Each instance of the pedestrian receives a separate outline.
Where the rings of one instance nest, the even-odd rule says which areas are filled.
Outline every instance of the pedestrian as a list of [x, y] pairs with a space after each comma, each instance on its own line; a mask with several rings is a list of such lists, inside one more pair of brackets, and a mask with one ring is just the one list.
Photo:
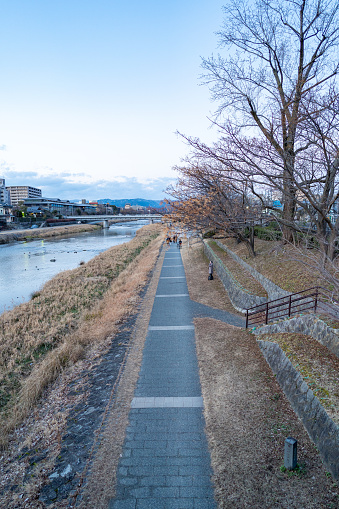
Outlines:
[[178, 243], [179, 247], [179, 249], [180, 249], [182, 245], [182, 241], [180, 238]]
[[209, 265], [209, 273], [208, 280], [213, 280], [213, 261], [210, 260]]

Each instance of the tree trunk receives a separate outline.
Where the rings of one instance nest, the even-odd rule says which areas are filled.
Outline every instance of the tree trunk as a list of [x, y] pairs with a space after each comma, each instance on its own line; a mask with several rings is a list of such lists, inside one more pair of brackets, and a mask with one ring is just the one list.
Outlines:
[[282, 225], [283, 233], [283, 240], [290, 243], [293, 242], [294, 237], [293, 236], [293, 230], [292, 226], [294, 222], [295, 212], [295, 198], [291, 198], [288, 194], [285, 197], [283, 213], [282, 217], [283, 227]]

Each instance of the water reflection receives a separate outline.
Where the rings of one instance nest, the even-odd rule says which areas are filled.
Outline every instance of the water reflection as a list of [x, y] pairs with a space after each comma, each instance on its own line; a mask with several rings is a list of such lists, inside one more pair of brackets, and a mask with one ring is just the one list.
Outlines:
[[76, 268], [81, 262], [85, 262], [112, 246], [123, 243], [131, 239], [139, 228], [148, 222], [146, 220], [111, 226], [109, 229], [97, 230], [93, 232], [84, 232], [76, 235], [72, 234], [50, 239], [0, 245], [0, 313], [30, 299], [33, 292], [37, 291], [50, 279], [62, 271]]

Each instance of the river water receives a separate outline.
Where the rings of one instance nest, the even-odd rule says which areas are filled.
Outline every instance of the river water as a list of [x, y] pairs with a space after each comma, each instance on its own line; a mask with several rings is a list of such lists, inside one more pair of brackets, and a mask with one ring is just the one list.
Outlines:
[[138, 229], [148, 223], [148, 221], [136, 221], [128, 223], [116, 224], [107, 229], [98, 230], [76, 234], [71, 234], [43, 240], [42, 239], [26, 242], [15, 242], [10, 244], [0, 245], [0, 313], [13, 307], [30, 299], [33, 292], [37, 291], [49, 280], [61, 271], [76, 268], [82, 261], [86, 262], [111, 247], [129, 241], [136, 233]]

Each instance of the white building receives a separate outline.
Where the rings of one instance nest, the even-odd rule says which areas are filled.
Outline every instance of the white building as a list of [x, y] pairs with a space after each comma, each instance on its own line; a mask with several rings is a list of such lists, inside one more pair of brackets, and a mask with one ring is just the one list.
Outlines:
[[0, 205], [10, 205], [10, 196], [8, 191], [6, 188], [5, 184], [5, 180], [4, 178], [0, 178]]
[[7, 186], [6, 188], [9, 193], [10, 197], [10, 202], [12, 206], [16, 206], [20, 203], [18, 202], [22, 202], [26, 199], [33, 198], [42, 198], [42, 193], [41, 189], [36, 188], [29, 186]]

